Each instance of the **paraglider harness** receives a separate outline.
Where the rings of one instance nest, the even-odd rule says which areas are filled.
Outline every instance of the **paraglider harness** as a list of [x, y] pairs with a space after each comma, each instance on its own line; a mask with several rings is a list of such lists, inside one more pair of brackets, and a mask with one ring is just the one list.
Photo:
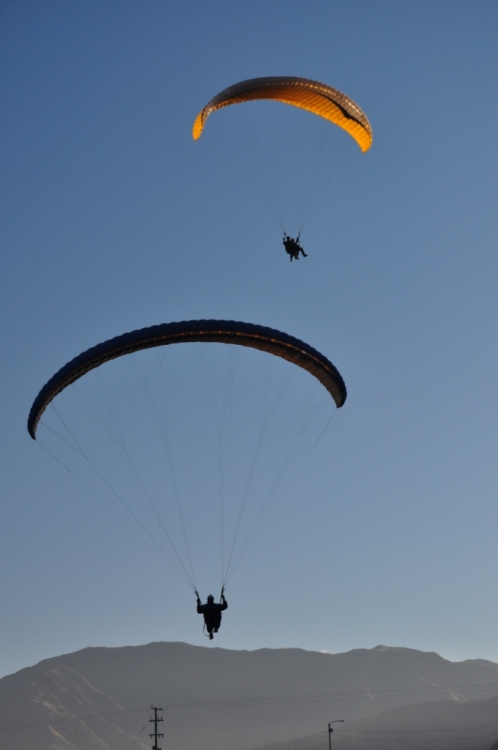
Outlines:
[[291, 263], [293, 259], [299, 259], [299, 252], [302, 252], [303, 257], [307, 257], [307, 256], [299, 242], [301, 231], [295, 240], [291, 237], [284, 231], [283, 243], [286, 251], [290, 257]]
[[[208, 638], [212, 640], [214, 638], [213, 637], [212, 633], [206, 632], [206, 622], [204, 622], [203, 627], [203, 635]], [[220, 597], [220, 604], [222, 604], [222, 599], [223, 601], [224, 597], [225, 586], [223, 585], [221, 590]], [[195, 590], [196, 598], [197, 596], [197, 601], [200, 602], [201, 600], [197, 590]], [[221, 610], [220, 612], [220, 620], [221, 618]]]

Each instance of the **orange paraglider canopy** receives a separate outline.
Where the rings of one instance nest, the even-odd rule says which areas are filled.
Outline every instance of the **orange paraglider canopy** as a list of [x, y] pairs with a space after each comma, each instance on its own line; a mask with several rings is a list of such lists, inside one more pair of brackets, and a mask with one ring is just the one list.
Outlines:
[[196, 117], [192, 133], [194, 139], [198, 139], [201, 135], [207, 119], [212, 112], [229, 105], [255, 100], [269, 99], [291, 105], [313, 113], [339, 126], [352, 136], [364, 153], [372, 146], [372, 130], [367, 117], [356, 103], [339, 91], [321, 82], [295, 77], [265, 77], [246, 80], [236, 84], [222, 91], [209, 102]]

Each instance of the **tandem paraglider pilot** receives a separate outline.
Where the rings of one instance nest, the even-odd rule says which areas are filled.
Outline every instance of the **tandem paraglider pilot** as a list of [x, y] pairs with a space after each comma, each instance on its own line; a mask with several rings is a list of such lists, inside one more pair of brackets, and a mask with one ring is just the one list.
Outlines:
[[283, 243], [286, 251], [290, 257], [290, 262], [294, 259], [299, 259], [299, 253], [301, 253], [303, 257], [307, 257], [307, 255], [300, 244], [299, 240], [299, 236], [295, 239], [292, 238], [285, 233], [284, 232]]
[[198, 594], [197, 595], [197, 613], [203, 614], [204, 618], [205, 628], [208, 634], [209, 639], [213, 640], [213, 633], [217, 633], [221, 624], [222, 615], [222, 611], [226, 610], [228, 606], [226, 599], [222, 590], [220, 603], [215, 603], [213, 595], [208, 595], [206, 604], [202, 604]]

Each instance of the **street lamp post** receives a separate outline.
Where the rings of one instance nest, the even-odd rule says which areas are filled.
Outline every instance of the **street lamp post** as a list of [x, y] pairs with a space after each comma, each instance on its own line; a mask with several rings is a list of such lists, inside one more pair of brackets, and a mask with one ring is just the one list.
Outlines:
[[344, 720], [340, 719], [342, 720], [334, 720], [328, 723], [328, 730], [329, 746], [329, 750], [331, 750], [331, 735], [333, 731], [333, 729], [331, 725], [334, 723], [344, 723]]

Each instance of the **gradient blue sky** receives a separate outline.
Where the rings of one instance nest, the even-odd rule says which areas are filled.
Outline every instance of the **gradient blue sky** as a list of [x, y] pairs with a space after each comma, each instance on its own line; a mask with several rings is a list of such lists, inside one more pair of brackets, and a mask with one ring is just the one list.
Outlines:
[[[97, 342], [138, 327], [187, 318], [232, 318], [273, 326], [305, 340], [329, 356], [344, 376], [350, 394], [325, 446], [314, 456], [307, 496], [289, 515], [281, 505], [230, 589], [230, 608], [217, 644], [227, 648], [298, 647], [335, 652], [382, 643], [436, 651], [449, 658], [498, 658], [497, 525], [498, 323], [497, 197], [498, 7], [495, 2], [197, 2], [4, 2], [0, 7], [1, 102], [1, 377], [0, 634], [2, 675], [47, 657], [91, 645], [116, 646], [177, 639], [204, 645], [191, 594], [151, 551], [99, 504], [87, 502], [26, 432], [27, 412], [41, 385], [66, 361]], [[238, 79], [279, 74], [318, 78], [350, 94], [367, 112], [375, 132], [372, 151], [354, 161], [313, 216], [305, 236], [310, 258], [291, 265], [281, 252], [281, 235], [259, 204], [205, 159], [189, 133], [196, 112], [212, 95]]]

